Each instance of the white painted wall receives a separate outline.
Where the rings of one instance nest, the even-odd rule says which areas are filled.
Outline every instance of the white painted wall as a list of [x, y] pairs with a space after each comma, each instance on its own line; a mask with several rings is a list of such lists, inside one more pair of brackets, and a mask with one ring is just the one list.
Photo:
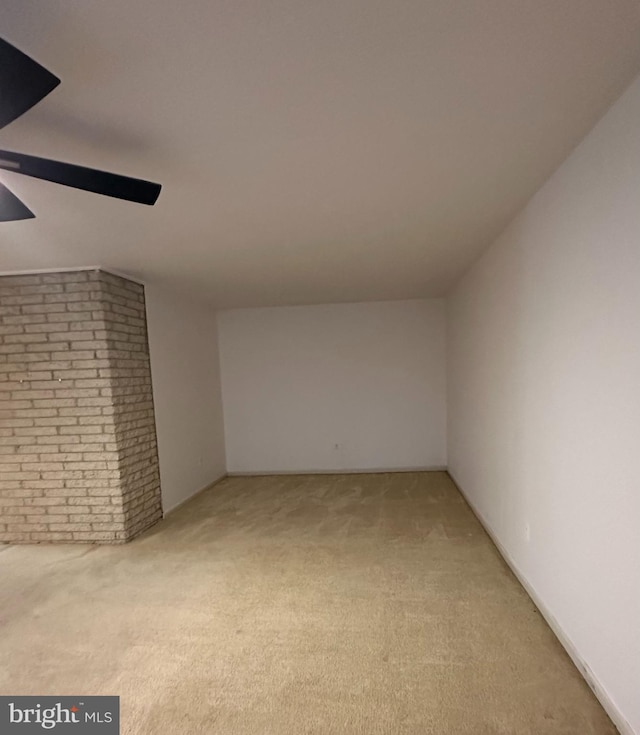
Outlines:
[[448, 447], [450, 471], [606, 693], [622, 731], [640, 733], [640, 79], [622, 97], [504, 233], [455, 288], [448, 301], [449, 363]]
[[415, 300], [407, 301], [245, 309], [218, 312], [228, 471], [232, 472], [321, 471], [427, 467], [446, 466], [445, 437], [445, 364], [444, 303], [440, 300]]
[[152, 285], [145, 286], [147, 317], [163, 506], [166, 513], [223, 475], [225, 471], [224, 435], [219, 368], [216, 316], [212, 308]]

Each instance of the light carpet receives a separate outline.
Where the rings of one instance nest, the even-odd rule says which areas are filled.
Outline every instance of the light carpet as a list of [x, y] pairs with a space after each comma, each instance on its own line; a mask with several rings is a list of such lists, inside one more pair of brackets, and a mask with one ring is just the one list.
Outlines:
[[0, 552], [0, 692], [4, 694], [120, 694], [123, 733], [127, 735], [396, 735], [525, 735], [602, 735], [617, 732], [579, 674], [459, 494], [446, 473], [435, 473], [227, 478], [182, 507], [133, 543], [122, 546], [10, 546]]

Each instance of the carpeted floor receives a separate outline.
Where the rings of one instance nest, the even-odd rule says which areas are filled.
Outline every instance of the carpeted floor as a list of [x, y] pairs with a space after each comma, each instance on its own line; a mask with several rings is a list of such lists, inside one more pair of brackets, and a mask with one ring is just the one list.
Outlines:
[[120, 694], [124, 735], [425, 735], [606, 734], [615, 729], [445, 473], [404, 473], [400, 474], [229, 478], [197, 497], [133, 543], [117, 547], [15, 546], [0, 550], [0, 694]]

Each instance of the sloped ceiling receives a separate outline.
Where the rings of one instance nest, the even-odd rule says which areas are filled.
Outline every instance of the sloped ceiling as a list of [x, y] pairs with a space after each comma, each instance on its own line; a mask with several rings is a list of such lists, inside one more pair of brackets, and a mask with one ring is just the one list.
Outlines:
[[407, 298], [442, 295], [569, 153], [640, 69], [640, 4], [634, 0], [200, 0], [179, 3], [173, 0], [4, 0], [0, 6], [0, 34], [62, 78], [62, 84], [40, 104], [0, 132], [0, 147], [56, 158], [159, 181], [165, 187], [155, 208], [134, 205], [2, 172], [0, 178], [37, 213], [35, 220], [0, 225], [0, 271], [98, 265], [188, 292], [220, 307]]

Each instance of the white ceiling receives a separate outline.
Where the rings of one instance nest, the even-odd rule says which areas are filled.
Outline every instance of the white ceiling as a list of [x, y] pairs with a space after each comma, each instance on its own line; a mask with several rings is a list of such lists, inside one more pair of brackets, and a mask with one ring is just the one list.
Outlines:
[[207, 0], [1, 0], [0, 34], [62, 78], [62, 83], [47, 99], [0, 132], [0, 146], [160, 181], [164, 191], [152, 209], [2, 172], [0, 178], [37, 214], [37, 220], [0, 224], [0, 271], [98, 265], [191, 292], [220, 307], [407, 298], [442, 294], [561, 162], [640, 69], [640, 3], [634, 0]]

